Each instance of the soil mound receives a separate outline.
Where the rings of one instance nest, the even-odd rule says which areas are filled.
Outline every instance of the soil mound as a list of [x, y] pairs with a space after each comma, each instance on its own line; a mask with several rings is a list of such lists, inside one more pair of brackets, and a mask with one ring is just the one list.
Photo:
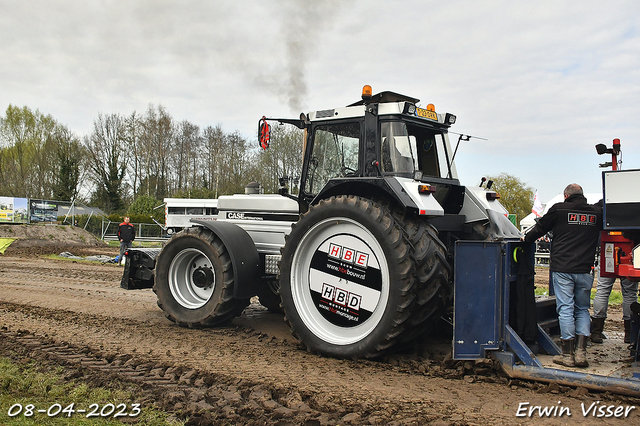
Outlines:
[[28, 255], [57, 254], [64, 251], [68, 251], [74, 254], [83, 254], [88, 251], [92, 254], [100, 253], [109, 254], [118, 249], [113, 249], [90, 233], [81, 228], [68, 225], [48, 224], [17, 224], [15, 225], [0, 225], [0, 238], [10, 238], [15, 239], [5, 251], [5, 255]]

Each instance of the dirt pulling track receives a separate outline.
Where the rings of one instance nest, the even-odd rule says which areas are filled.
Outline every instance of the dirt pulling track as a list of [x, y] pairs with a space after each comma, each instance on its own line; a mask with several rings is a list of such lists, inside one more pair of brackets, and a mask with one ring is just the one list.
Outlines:
[[[491, 361], [451, 363], [445, 360], [448, 344], [425, 345], [408, 354], [395, 355], [380, 361], [354, 361], [325, 358], [305, 352], [292, 338], [280, 315], [272, 314], [255, 301], [229, 326], [203, 330], [179, 328], [165, 319], [151, 290], [126, 291], [119, 287], [122, 268], [114, 265], [44, 259], [23, 248], [0, 256], [0, 354], [19, 360], [27, 358], [65, 366], [68, 376], [101, 386], [127, 385], [138, 388], [142, 407], [155, 405], [190, 424], [313, 425], [414, 425], [589, 424], [640, 424], [640, 400], [559, 386], [510, 380], [494, 368]], [[597, 401], [607, 405], [636, 407], [626, 419], [585, 417], [581, 412], [581, 403], [587, 406]], [[572, 417], [516, 417], [520, 403], [549, 408], [559, 404], [571, 409]], [[99, 254], [115, 250], [94, 248], [79, 254]]]

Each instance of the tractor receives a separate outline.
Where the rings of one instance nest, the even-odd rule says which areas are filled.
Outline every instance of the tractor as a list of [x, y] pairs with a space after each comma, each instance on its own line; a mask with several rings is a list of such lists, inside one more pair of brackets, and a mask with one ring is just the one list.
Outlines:
[[[376, 358], [399, 346], [411, 344], [420, 336], [452, 325], [455, 246], [458, 240], [492, 241], [519, 240], [521, 234], [509, 220], [496, 192], [481, 186], [462, 186], [458, 178], [448, 131], [457, 119], [453, 113], [438, 113], [432, 103], [422, 109], [419, 99], [387, 91], [373, 95], [370, 86], [364, 86], [360, 100], [344, 107], [315, 111], [293, 119], [263, 117], [257, 124], [260, 146], [269, 149], [271, 122], [293, 125], [303, 130], [303, 159], [298, 193], [293, 195], [284, 183], [277, 194], [238, 194], [219, 197], [217, 221], [193, 221], [193, 226], [173, 235], [161, 250], [135, 249], [128, 251], [122, 286], [129, 289], [154, 287], [160, 307], [171, 321], [186, 327], [216, 326], [238, 316], [256, 294], [268, 309], [283, 312], [294, 336], [311, 352], [341, 358]], [[459, 135], [458, 144], [468, 136]]]

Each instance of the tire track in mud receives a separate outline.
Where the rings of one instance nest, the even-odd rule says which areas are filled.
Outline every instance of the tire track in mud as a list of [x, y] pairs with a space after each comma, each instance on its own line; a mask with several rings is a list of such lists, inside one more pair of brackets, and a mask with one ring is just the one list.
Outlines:
[[121, 354], [107, 354], [84, 347], [56, 343], [25, 332], [11, 332], [0, 329], [0, 351], [15, 358], [26, 357], [45, 363], [64, 366], [66, 379], [80, 378], [94, 386], [113, 387], [117, 382], [134, 384], [139, 389], [137, 403], [152, 404], [165, 411], [174, 413], [179, 418], [188, 419], [187, 425], [207, 425], [220, 422], [253, 425], [275, 424], [284, 419], [295, 424], [336, 424], [340, 419], [334, 414], [309, 407], [310, 398], [305, 398], [294, 390], [270, 387], [262, 384], [244, 380], [238, 381], [214, 374], [206, 373], [184, 366], [168, 365]]
[[[403, 419], [401, 424], [421, 424], [446, 417], [446, 413], [457, 411], [455, 406], [440, 407], [441, 411], [436, 415], [426, 402], [424, 407], [416, 409], [415, 401], [403, 403], [374, 398], [368, 401], [357, 398], [338, 398], [324, 394], [320, 391], [261, 380], [259, 370], [249, 379], [233, 374], [205, 371], [191, 365], [156, 359], [141, 346], [136, 353], [107, 349], [97, 341], [92, 345], [80, 346], [23, 330], [11, 331], [2, 326], [0, 336], [5, 350], [6, 345], [24, 348], [30, 358], [46, 360], [72, 369], [69, 377], [80, 377], [91, 383], [102, 383], [114, 379], [139, 385], [144, 391], [143, 401], [152, 402], [164, 410], [190, 420], [188, 424], [209, 424], [221, 421], [239, 424], [288, 424], [323, 425], [350, 424], [385, 424], [394, 419]], [[92, 326], [104, 324], [105, 318], [74, 313], [35, 309], [25, 306], [0, 303], [0, 314], [23, 314], [44, 324], [47, 319], [63, 323], [81, 323]], [[215, 334], [228, 338], [239, 337], [230, 345], [242, 350], [240, 340], [265, 340], [259, 344], [268, 346], [278, 353], [286, 343], [275, 341], [262, 333], [231, 328], [215, 330]], [[136, 327], [133, 321], [125, 321], [120, 327]], [[173, 347], [166, 352], [173, 351], [186, 356], [188, 351], [179, 352]], [[388, 365], [382, 364], [379, 372], [384, 372]], [[198, 350], [192, 346], [185, 349]], [[360, 368], [368, 367], [360, 364]]]
[[57, 284], [69, 283], [78, 284], [104, 285], [108, 283], [114, 283], [114, 278], [122, 274], [122, 271], [114, 267], [113, 271], [96, 271], [95, 268], [77, 268], [76, 264], [69, 268], [51, 267], [41, 266], [37, 267], [15, 263], [8, 265], [3, 265], [0, 269], [3, 279], [10, 278], [17, 280], [25, 278], [30, 282], [37, 278], [45, 278], [50, 281], [52, 279], [57, 280]]
[[[298, 424], [321, 425], [354, 424], [424, 424], [438, 419], [449, 425], [448, 419], [473, 419], [479, 412], [463, 415], [455, 403], [430, 397], [422, 400], [400, 395], [394, 400], [377, 394], [374, 386], [368, 386], [367, 377], [376, 374], [390, 385], [411, 375], [424, 375], [430, 373], [398, 358], [385, 363], [366, 361], [349, 361], [321, 358], [299, 350], [298, 345], [275, 339], [255, 330], [233, 326], [202, 330], [185, 330], [173, 325], [148, 327], [135, 321], [63, 311], [0, 302], [0, 340], [9, 342], [9, 346], [28, 348], [30, 358], [41, 359], [75, 369], [70, 375], [92, 383], [102, 383], [110, 377], [123, 382], [138, 384], [145, 392], [146, 401], [184, 418], [189, 417], [194, 424], [210, 424], [222, 421], [238, 424]], [[358, 385], [345, 381], [344, 391], [339, 393], [315, 386], [300, 385], [297, 380], [289, 380], [278, 370], [275, 381], [267, 371], [295, 365], [297, 376], [324, 364], [340, 379], [355, 371], [358, 375]], [[249, 372], [226, 365], [231, 357], [246, 367], [248, 359], [253, 361], [253, 370]], [[195, 345], [207, 338], [225, 342], [217, 348], [222, 354], [211, 354], [211, 344]], [[450, 377], [463, 377], [464, 368], [447, 370]], [[162, 340], [164, 352], [159, 352], [153, 339]], [[477, 424], [494, 424], [483, 420]], [[201, 357], [201, 362], [191, 362]]]
[[[155, 298], [149, 290], [126, 292], [118, 288], [122, 269], [108, 265], [95, 265], [36, 259], [0, 258], [0, 349], [20, 357], [66, 366], [69, 377], [92, 384], [122, 383], [140, 388], [141, 402], [158, 405], [165, 410], [190, 419], [191, 424], [307, 424], [311, 425], [380, 424], [476, 424], [480, 425], [517, 424], [513, 415], [520, 400], [542, 405], [556, 402], [559, 394], [570, 403], [570, 388], [546, 389], [545, 385], [510, 381], [495, 371], [490, 362], [446, 362], [442, 353], [424, 351], [390, 356], [380, 362], [339, 360], [317, 356], [303, 351], [284, 328], [265, 328], [265, 323], [283, 321], [254, 303], [229, 326], [205, 329], [183, 329], [167, 321], [155, 304]], [[6, 277], [11, 277], [11, 284], [6, 286]]]

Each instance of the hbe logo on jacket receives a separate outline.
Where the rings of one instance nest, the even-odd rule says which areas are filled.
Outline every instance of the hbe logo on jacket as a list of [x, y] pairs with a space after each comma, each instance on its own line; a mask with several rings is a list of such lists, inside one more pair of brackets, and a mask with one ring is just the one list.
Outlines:
[[593, 214], [569, 213], [568, 214], [568, 224], [588, 225], [595, 226], [597, 221], [597, 216]]

